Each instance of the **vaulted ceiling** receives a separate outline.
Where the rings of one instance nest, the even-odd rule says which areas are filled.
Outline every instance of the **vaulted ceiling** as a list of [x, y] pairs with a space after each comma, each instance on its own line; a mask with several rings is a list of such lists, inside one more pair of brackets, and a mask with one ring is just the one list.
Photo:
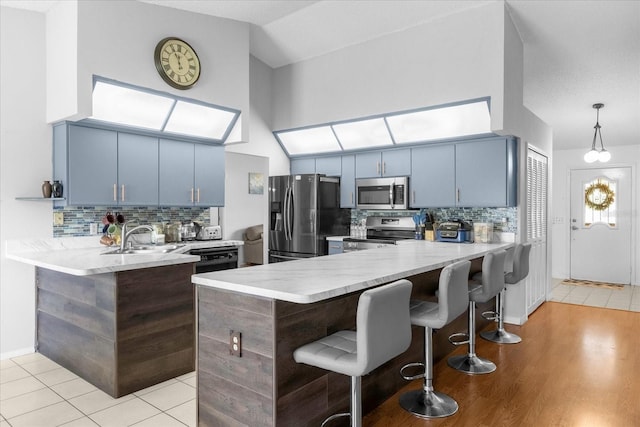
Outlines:
[[[251, 23], [251, 54], [274, 68], [301, 61], [450, 15], [494, 1], [505, 2], [524, 43], [524, 105], [553, 128], [555, 149], [590, 147], [596, 115], [591, 105], [600, 101], [606, 105], [599, 114], [605, 146], [640, 144], [640, 1], [574, 0], [565, 1], [515, 0], [464, 1], [410, 0], [343, 0], [339, 1], [265, 0], [138, 0], [144, 2]], [[2, 5], [46, 11], [51, 1], [1, 1]]]

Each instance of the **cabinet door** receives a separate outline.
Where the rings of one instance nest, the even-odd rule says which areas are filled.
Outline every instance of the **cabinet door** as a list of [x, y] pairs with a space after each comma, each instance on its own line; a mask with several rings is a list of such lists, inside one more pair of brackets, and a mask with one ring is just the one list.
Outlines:
[[117, 133], [113, 131], [77, 126], [69, 126], [68, 145], [68, 184], [64, 190], [69, 205], [116, 205], [117, 167]]
[[342, 173], [341, 159], [340, 155], [335, 157], [321, 157], [315, 159], [315, 173], [320, 174], [324, 174], [331, 177], [340, 177]]
[[382, 158], [380, 151], [366, 152], [355, 154], [355, 178], [372, 178], [381, 176], [381, 170], [382, 166], [381, 161]]
[[195, 144], [195, 204], [198, 206], [224, 206], [225, 174], [225, 166], [224, 147], [199, 144]]
[[125, 133], [118, 133], [118, 204], [123, 205], [151, 206], [158, 205], [158, 138]]
[[341, 157], [341, 167], [340, 190], [340, 207], [345, 208], [355, 208], [355, 155], [347, 155]]
[[454, 207], [456, 203], [455, 158], [455, 145], [440, 145], [416, 148], [411, 149], [411, 167], [412, 173], [410, 177], [409, 184], [411, 190], [410, 197], [410, 205], [414, 208], [441, 207]]
[[343, 253], [343, 242], [341, 241], [328, 240], [328, 255], [338, 254]]
[[315, 158], [305, 158], [303, 159], [290, 159], [290, 167], [291, 175], [310, 174], [316, 174], [315, 165]]
[[402, 149], [398, 150], [394, 150], [382, 151], [382, 161], [381, 172], [382, 176], [394, 177], [397, 176], [407, 176], [411, 175], [411, 153], [410, 149]]
[[480, 141], [477, 140], [465, 143], [456, 144], [456, 182], [458, 190], [458, 206], [465, 207], [502, 207], [514, 204], [511, 188], [515, 186], [514, 181], [514, 166], [515, 156], [510, 147], [507, 138], [498, 138]]
[[193, 206], [195, 197], [194, 178], [194, 144], [190, 143], [160, 139], [159, 144], [159, 204], [162, 206]]

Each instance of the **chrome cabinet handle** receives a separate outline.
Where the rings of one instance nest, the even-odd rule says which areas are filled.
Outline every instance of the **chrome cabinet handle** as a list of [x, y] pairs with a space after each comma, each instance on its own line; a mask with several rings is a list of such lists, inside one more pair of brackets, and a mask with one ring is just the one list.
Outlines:
[[385, 175], [386, 173], [386, 162], [382, 162], [382, 175]]
[[376, 173], [379, 174], [380, 174], [380, 164], [379, 160], [376, 164]]
[[197, 192], [197, 202], [200, 203], [200, 190], [198, 187]]
[[121, 201], [125, 202], [125, 186], [123, 183], [121, 186]]
[[117, 186], [114, 182], [113, 187], [113, 201], [116, 202], [117, 202]]
[[191, 188], [191, 203], [195, 202], [194, 201], [194, 188]]

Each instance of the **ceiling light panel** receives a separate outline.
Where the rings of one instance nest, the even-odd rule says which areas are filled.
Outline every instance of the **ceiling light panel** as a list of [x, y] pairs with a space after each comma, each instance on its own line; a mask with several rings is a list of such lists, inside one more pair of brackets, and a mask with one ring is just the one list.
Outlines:
[[122, 86], [115, 85], [100, 81], [96, 81], [92, 96], [93, 112], [91, 119], [131, 126], [156, 130], [161, 129], [175, 101], [171, 98]]
[[304, 129], [275, 133], [289, 155], [296, 155], [340, 151], [341, 148], [330, 126], [322, 126], [320, 127], [308, 128]]
[[387, 121], [395, 142], [400, 144], [405, 143], [411, 143], [465, 136], [491, 133], [490, 120], [490, 112], [486, 101], [471, 103], [437, 108], [414, 112], [387, 116]]
[[377, 119], [362, 120], [338, 124], [333, 125], [333, 129], [344, 150], [358, 149], [378, 146], [391, 145], [393, 142], [383, 118], [375, 118]]
[[223, 139], [235, 117], [236, 113], [203, 105], [178, 100], [163, 131], [198, 137], [221, 140]]

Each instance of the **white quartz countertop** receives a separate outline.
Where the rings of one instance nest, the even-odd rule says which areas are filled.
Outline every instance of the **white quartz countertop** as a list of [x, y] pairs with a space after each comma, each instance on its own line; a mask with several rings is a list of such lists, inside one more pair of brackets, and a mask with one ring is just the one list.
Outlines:
[[99, 245], [99, 237], [90, 237], [31, 240], [7, 241], [6, 248], [6, 257], [9, 259], [60, 272], [78, 276], [82, 276], [130, 270], [196, 262], [200, 260], [199, 256], [187, 254], [188, 250], [214, 247], [231, 246], [242, 246], [244, 242], [232, 240], [189, 241], [180, 242], [181, 247], [169, 253], [143, 254], [103, 254], [117, 248]]
[[438, 269], [457, 261], [477, 258], [497, 249], [506, 249], [512, 247], [514, 243], [474, 243], [470, 244], [413, 240], [405, 240], [396, 245], [389, 245], [379, 248], [333, 255], [290, 261], [216, 272], [196, 274], [192, 276], [192, 283], [199, 285], [296, 303], [312, 303], [358, 291], [410, 276]]

